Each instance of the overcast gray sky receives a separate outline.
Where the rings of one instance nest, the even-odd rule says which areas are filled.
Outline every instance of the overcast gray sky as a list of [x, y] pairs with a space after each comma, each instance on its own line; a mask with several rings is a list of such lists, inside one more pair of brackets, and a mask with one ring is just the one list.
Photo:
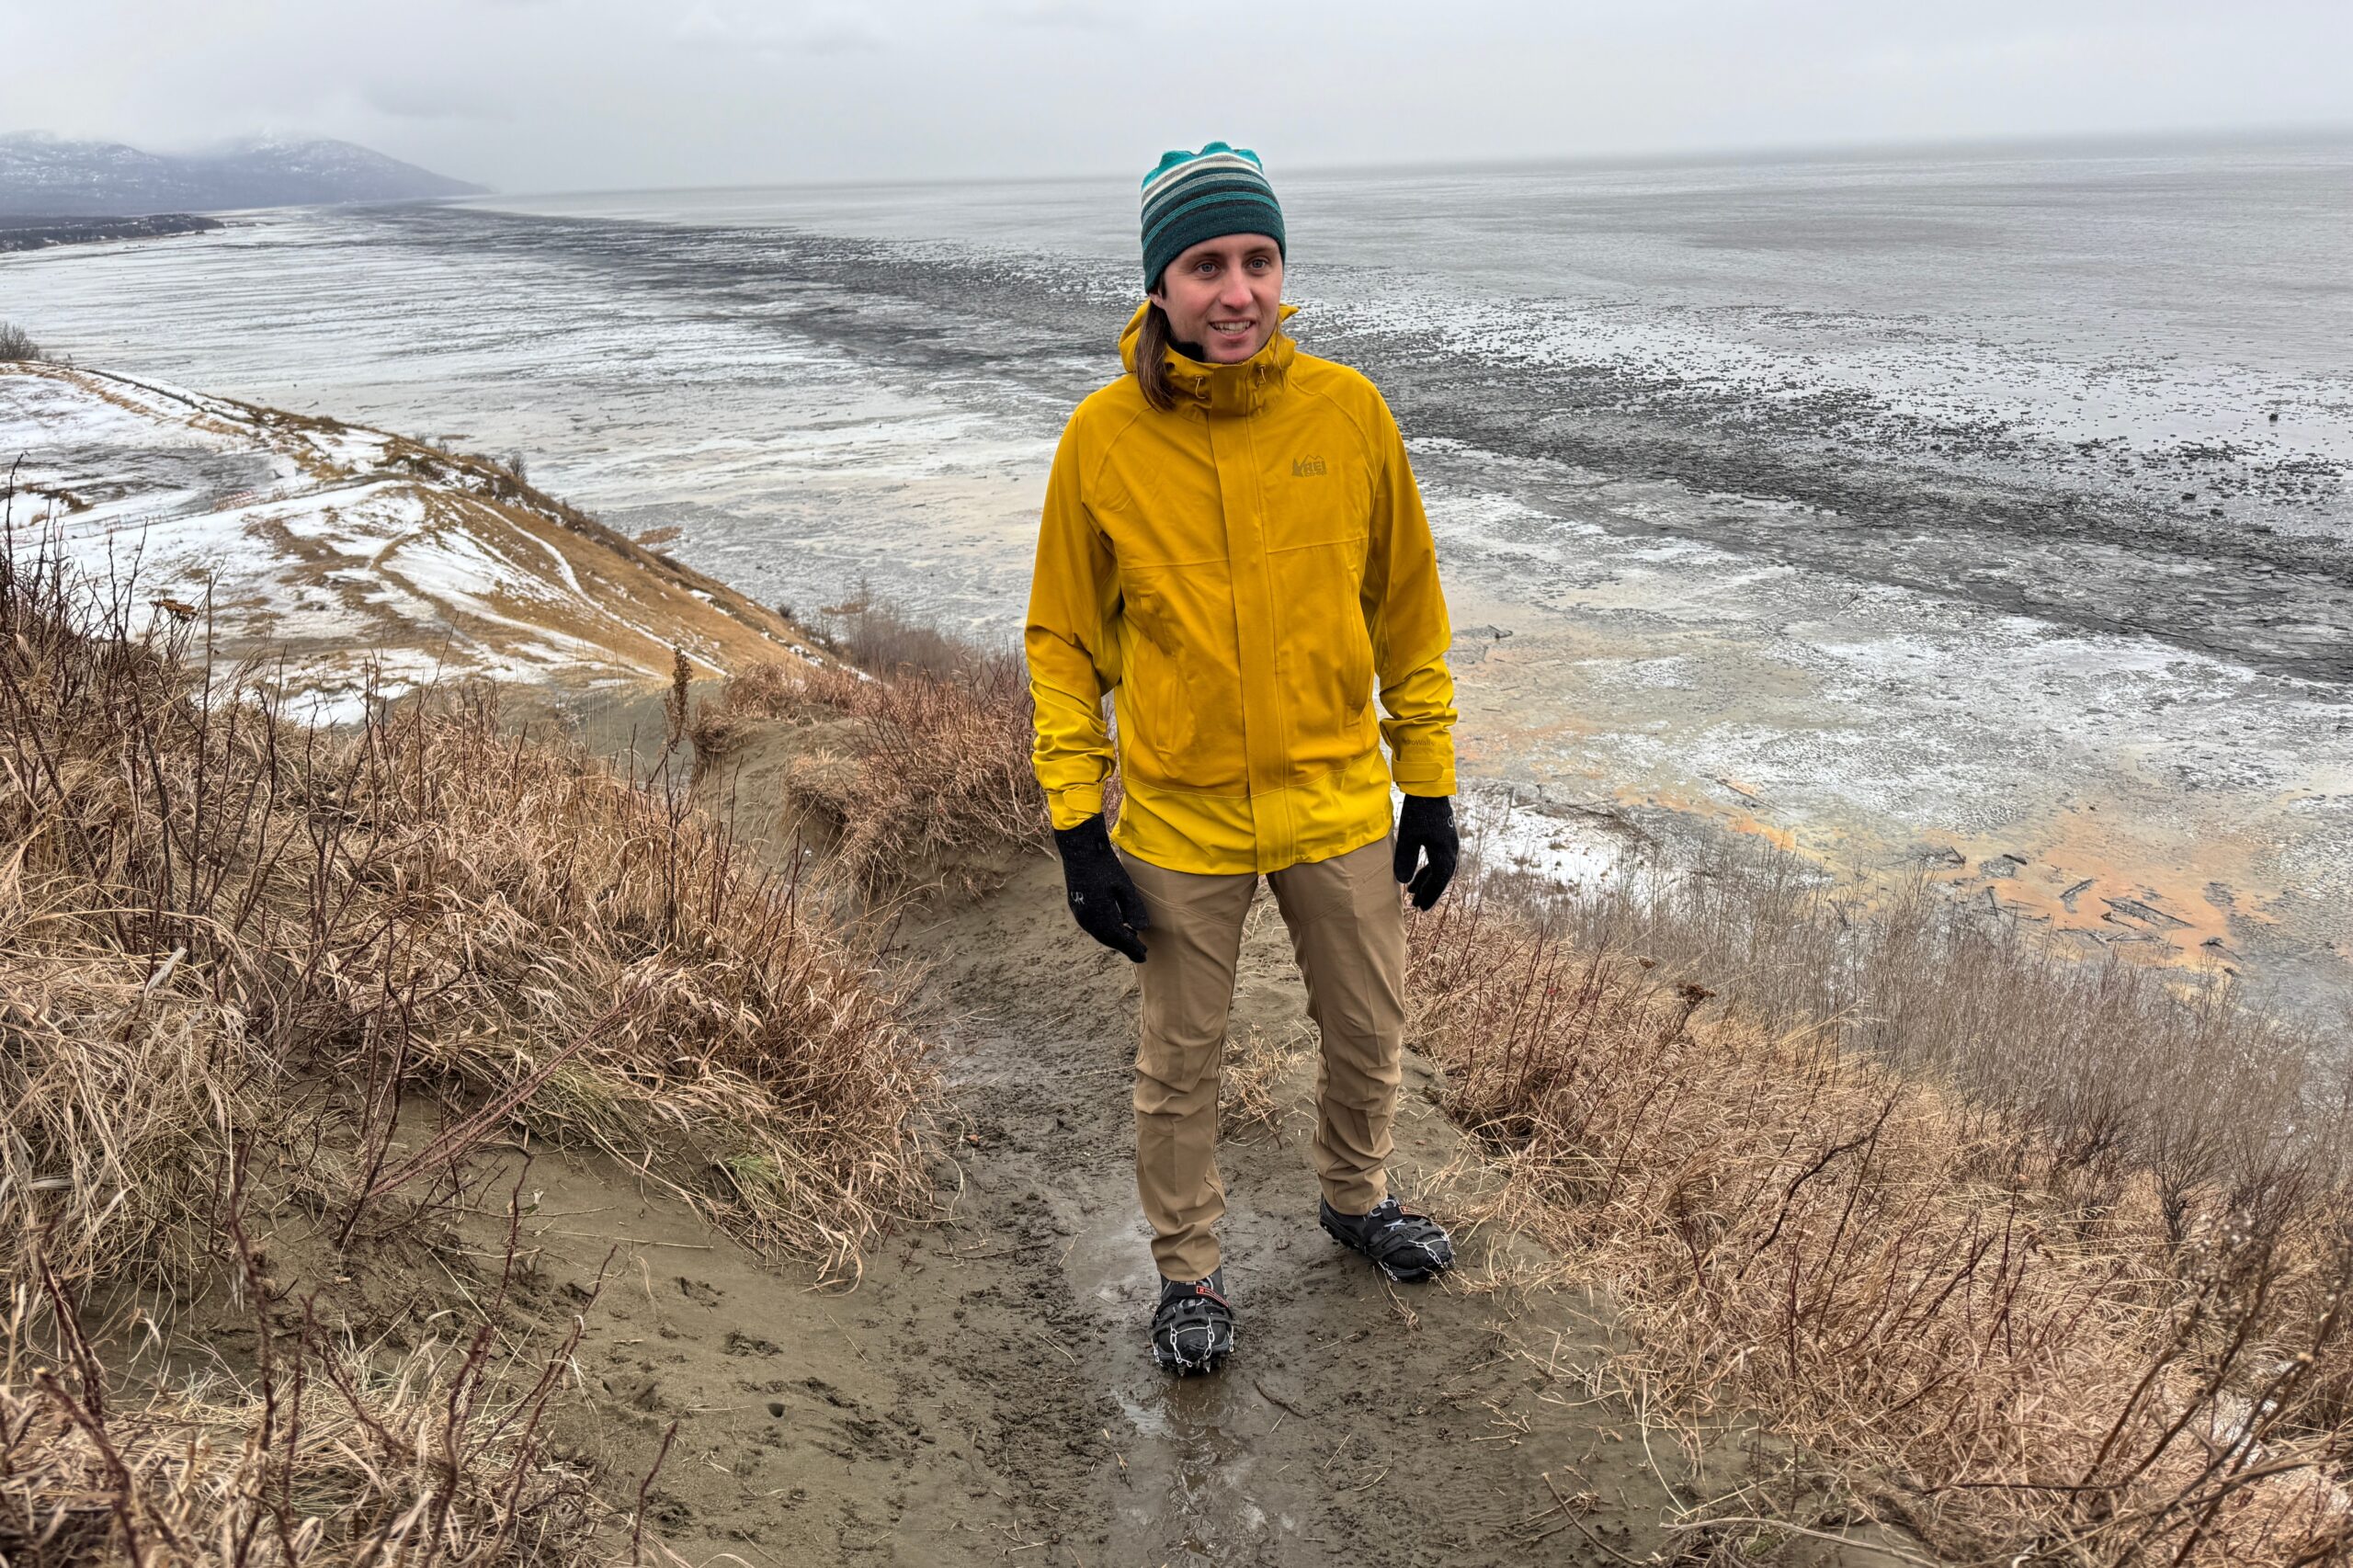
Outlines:
[[883, 177], [1142, 173], [1161, 149], [1218, 137], [1262, 149], [1272, 167], [1624, 155], [1883, 142], [2353, 123], [2353, 4], [2346, 0], [1966, 0], [1774, 4], [1699, 0], [1602, 5], [1462, 0], [1204, 0], [1123, 6], [1101, 0], [0, 0], [0, 55], [10, 62], [0, 130], [40, 129], [170, 151], [258, 131], [331, 134], [509, 191]]

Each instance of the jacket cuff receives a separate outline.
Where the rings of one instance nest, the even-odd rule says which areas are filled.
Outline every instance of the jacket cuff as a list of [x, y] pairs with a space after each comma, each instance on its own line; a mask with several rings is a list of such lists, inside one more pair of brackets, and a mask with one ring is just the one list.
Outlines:
[[1057, 831], [1079, 826], [1091, 817], [1102, 814], [1104, 790], [1100, 784], [1073, 786], [1047, 792], [1051, 824]]
[[1457, 792], [1454, 763], [1449, 748], [1415, 748], [1392, 756], [1391, 776], [1397, 786], [1404, 793], [1427, 796], [1448, 796]]

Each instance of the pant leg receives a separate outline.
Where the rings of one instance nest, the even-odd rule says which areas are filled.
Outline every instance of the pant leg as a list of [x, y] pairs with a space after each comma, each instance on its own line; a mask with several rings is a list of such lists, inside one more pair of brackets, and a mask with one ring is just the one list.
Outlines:
[[1387, 1194], [1385, 1165], [1392, 1150], [1405, 1016], [1404, 987], [1406, 943], [1391, 836], [1341, 856], [1287, 868], [1269, 876], [1306, 983], [1310, 1014], [1321, 1034], [1317, 1089], [1319, 1119], [1311, 1152], [1324, 1197], [1336, 1209], [1350, 1214], [1365, 1213]]
[[1142, 938], [1148, 954], [1141, 974], [1141, 1024], [1133, 1101], [1137, 1122], [1137, 1180], [1143, 1210], [1154, 1233], [1152, 1253], [1163, 1277], [1190, 1281], [1208, 1276], [1221, 1261], [1212, 1226], [1225, 1210], [1225, 1198], [1215, 1162], [1218, 1081], [1245, 919], [1257, 882], [1256, 874], [1208, 875], [1173, 871], [1121, 855], [1147, 905], [1151, 923]]

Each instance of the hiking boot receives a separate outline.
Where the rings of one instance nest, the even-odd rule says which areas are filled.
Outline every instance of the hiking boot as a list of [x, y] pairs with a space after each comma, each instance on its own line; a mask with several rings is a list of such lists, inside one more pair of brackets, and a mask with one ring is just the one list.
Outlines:
[[1156, 1365], [1179, 1376], [1214, 1372], [1233, 1349], [1235, 1326], [1234, 1313], [1223, 1292], [1221, 1267], [1204, 1279], [1190, 1283], [1163, 1278], [1158, 1305], [1152, 1323], [1153, 1353]]
[[1319, 1203], [1319, 1219], [1323, 1229], [1342, 1244], [1371, 1259], [1388, 1278], [1398, 1281], [1419, 1280], [1451, 1267], [1454, 1254], [1447, 1233], [1427, 1216], [1404, 1210], [1394, 1196], [1385, 1198], [1367, 1214], [1353, 1217], [1336, 1210], [1327, 1200]]

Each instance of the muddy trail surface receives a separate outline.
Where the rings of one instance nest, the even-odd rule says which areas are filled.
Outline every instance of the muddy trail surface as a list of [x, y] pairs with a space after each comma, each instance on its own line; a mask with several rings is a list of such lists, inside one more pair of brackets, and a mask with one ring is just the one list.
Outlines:
[[[689, 1212], [590, 1163], [545, 1160], [529, 1180], [541, 1204], [530, 1226], [551, 1301], [577, 1301], [620, 1237], [581, 1356], [592, 1403], [563, 1435], [628, 1493], [675, 1424], [673, 1444], [646, 1494], [649, 1529], [686, 1561], [766, 1563], [1390, 1564], [1669, 1562], [1689, 1537], [1668, 1528], [1676, 1514], [1761, 1461], [1755, 1440], [1725, 1439], [1697, 1470], [1672, 1440], [1589, 1392], [1590, 1372], [1612, 1344], [1607, 1313], [1585, 1291], [1536, 1285], [1548, 1256], [1500, 1230], [1461, 1223], [1481, 1184], [1473, 1153], [1437, 1109], [1430, 1072], [1409, 1060], [1393, 1184], [1456, 1223], [1463, 1266], [1438, 1287], [1392, 1287], [1317, 1230], [1305, 1142], [1313, 1073], [1302, 996], [1281, 922], [1262, 888], [1246, 940], [1232, 1038], [1279, 1067], [1261, 1079], [1275, 1111], [1224, 1140], [1226, 1270], [1242, 1317], [1237, 1352], [1219, 1377], [1173, 1381], [1152, 1365], [1144, 1332], [1156, 1284], [1132, 1187], [1130, 1085], [1136, 986], [1128, 964], [1065, 926], [1057, 867], [1040, 857], [1019, 866], [1000, 892], [904, 927], [904, 941], [930, 965], [924, 1003], [949, 1078], [937, 1223], [904, 1229], [869, 1257], [854, 1290], [819, 1289], [808, 1269], [779, 1269], [734, 1248]], [[1892, 1557], [1802, 1540], [1778, 1562], [1893, 1562]]]

